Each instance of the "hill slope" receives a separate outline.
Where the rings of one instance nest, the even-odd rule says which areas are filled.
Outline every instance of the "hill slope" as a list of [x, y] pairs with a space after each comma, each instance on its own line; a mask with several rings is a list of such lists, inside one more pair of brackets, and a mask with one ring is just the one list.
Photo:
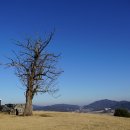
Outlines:
[[110, 108], [114, 109], [119, 108], [124, 108], [130, 110], [130, 102], [126, 101], [114, 101], [106, 99], [102, 100], [100, 100], [92, 103], [88, 105], [83, 106], [83, 109], [88, 109], [94, 111], [103, 110], [105, 108]]
[[68, 112], [75, 111], [79, 109], [79, 106], [77, 105], [63, 104], [54, 104], [56, 105], [46, 106], [35, 106], [37, 105], [33, 106], [34, 111], [35, 110], [39, 110], [50, 111], [55, 111], [64, 112]]

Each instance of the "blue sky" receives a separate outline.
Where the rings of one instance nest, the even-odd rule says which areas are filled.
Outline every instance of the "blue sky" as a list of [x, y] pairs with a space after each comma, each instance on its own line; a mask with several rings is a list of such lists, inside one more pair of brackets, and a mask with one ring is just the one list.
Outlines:
[[[22, 41], [29, 36], [34, 36], [38, 34], [44, 37], [55, 28], [56, 32], [54, 37], [48, 49], [53, 52], [58, 53], [62, 53], [62, 57], [59, 62], [59, 66], [65, 71], [58, 80], [60, 90], [57, 94], [60, 98], [54, 98], [49, 95], [38, 95], [34, 100], [34, 104], [40, 104], [45, 105], [58, 103], [87, 104], [93, 101], [101, 99], [124, 100], [130, 100], [130, 27], [130, 1], [128, 0], [83, 0], [27, 0], [1, 0], [0, 3], [0, 61], [5, 63], [8, 62], [5, 56], [13, 56], [11, 50], [18, 50], [18, 48], [13, 44], [15, 39]], [[14, 74], [14, 70], [3, 67], [0, 67], [0, 97], [3, 101], [3, 103], [22, 103], [25, 101], [24, 94], [24, 90], [20, 89], [22, 86], [18, 78]]]

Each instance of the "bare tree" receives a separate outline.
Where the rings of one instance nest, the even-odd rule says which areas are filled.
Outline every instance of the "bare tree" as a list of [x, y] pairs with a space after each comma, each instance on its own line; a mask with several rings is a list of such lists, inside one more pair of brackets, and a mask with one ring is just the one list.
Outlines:
[[50, 93], [52, 94], [56, 92], [57, 90], [56, 86], [55, 85], [55, 81], [57, 78], [62, 72], [61, 70], [57, 70], [56, 64], [60, 55], [56, 55], [52, 53], [48, 53], [46, 50], [46, 48], [49, 44], [52, 39], [53, 35], [53, 33], [52, 32], [46, 40], [42, 40], [41, 38], [37, 38], [35, 39], [37, 40], [27, 39], [25, 43], [17, 42], [17, 46], [19, 46], [21, 50], [18, 54], [14, 52], [15, 56], [15, 58], [11, 59], [13, 58], [9, 59], [12, 61], [8, 64], [10, 67], [14, 67], [16, 71], [16, 75], [19, 77], [23, 84], [25, 88], [25, 92], [26, 102], [25, 107], [24, 116], [28, 116], [32, 115], [32, 101], [35, 95], [39, 93]]

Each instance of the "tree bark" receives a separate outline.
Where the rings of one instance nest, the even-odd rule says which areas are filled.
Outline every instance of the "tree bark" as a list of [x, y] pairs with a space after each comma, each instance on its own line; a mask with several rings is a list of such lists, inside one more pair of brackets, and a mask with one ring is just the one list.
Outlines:
[[26, 101], [24, 113], [24, 116], [31, 116], [32, 114], [33, 109], [32, 108], [32, 93], [29, 89], [26, 93]]

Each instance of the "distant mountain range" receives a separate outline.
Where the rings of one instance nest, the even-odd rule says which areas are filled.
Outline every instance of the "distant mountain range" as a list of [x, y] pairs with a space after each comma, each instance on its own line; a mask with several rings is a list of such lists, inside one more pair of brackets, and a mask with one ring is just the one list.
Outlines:
[[126, 101], [114, 101], [106, 99], [102, 100], [96, 101], [88, 105], [83, 106], [83, 109], [88, 109], [92, 111], [97, 111], [102, 110], [106, 108], [110, 108], [114, 110], [114, 109], [119, 108], [124, 108], [130, 110], [130, 102]]
[[63, 104], [54, 104], [56, 105], [46, 106], [41, 106], [33, 105], [33, 110], [39, 110], [50, 111], [54, 111], [67, 112], [75, 111], [79, 109], [81, 107], [77, 105]]
[[63, 104], [58, 104], [47, 106], [41, 106], [33, 105], [33, 109], [36, 110], [52, 111], [68, 112], [77, 111], [81, 111], [82, 113], [82, 109], [84, 112], [84, 110], [89, 111], [97, 111], [104, 110], [106, 108], [112, 108], [110, 109], [115, 110], [117, 108], [124, 108], [129, 110], [130, 112], [130, 102], [126, 101], [114, 101], [106, 99], [102, 100], [96, 101], [88, 105], [81, 106], [83, 107], [77, 105]]

